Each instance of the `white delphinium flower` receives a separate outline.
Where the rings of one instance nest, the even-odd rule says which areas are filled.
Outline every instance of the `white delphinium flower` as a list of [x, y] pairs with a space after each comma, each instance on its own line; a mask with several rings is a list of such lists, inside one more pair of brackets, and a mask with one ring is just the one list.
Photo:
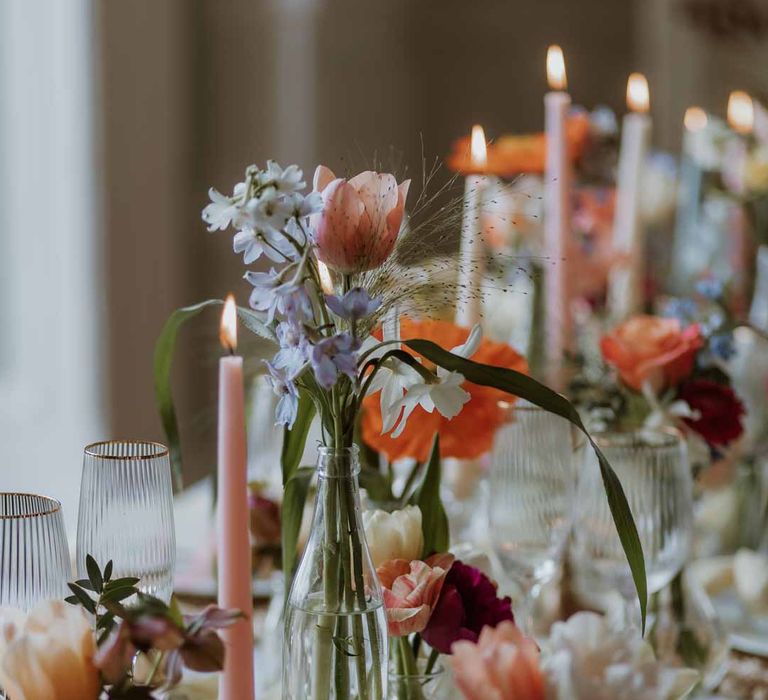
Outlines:
[[[387, 408], [383, 415], [383, 421], [385, 425], [391, 421], [395, 428], [392, 437], [397, 438], [404, 430], [409, 416], [417, 406], [421, 406], [426, 412], [431, 413], [436, 410], [444, 417], [450, 420], [460, 413], [465, 403], [469, 402], [471, 395], [461, 387], [466, 378], [458, 372], [451, 372], [439, 367], [433, 380], [426, 381], [420, 374], [418, 381], [408, 386], [405, 396]], [[451, 353], [467, 359], [474, 355], [479, 347], [481, 339], [481, 330], [478, 323], [470, 333], [465, 343], [451, 349]]]
[[303, 179], [303, 171], [295, 164], [290, 165], [283, 169], [279, 164], [272, 160], [268, 160], [266, 169], [260, 173], [259, 182], [263, 187], [270, 188], [279, 193], [284, 194], [297, 193], [306, 188], [306, 183]]
[[220, 193], [214, 188], [209, 188], [209, 196], [212, 201], [203, 209], [202, 216], [203, 220], [208, 224], [208, 231], [224, 230], [230, 226], [234, 219], [238, 217], [241, 201], [246, 191], [246, 185], [243, 181], [235, 185], [232, 197], [228, 197]]

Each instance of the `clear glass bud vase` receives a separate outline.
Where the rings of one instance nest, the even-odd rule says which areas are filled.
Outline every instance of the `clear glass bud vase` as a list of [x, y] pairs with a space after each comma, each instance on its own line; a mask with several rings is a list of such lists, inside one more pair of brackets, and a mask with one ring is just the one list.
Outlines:
[[317, 468], [318, 483], [311, 533], [293, 581], [287, 601], [283, 655], [283, 700], [384, 700], [386, 696], [388, 648], [386, 618], [381, 588], [371, 561], [362, 523], [358, 481], [359, 463], [356, 447], [337, 449], [319, 448]]

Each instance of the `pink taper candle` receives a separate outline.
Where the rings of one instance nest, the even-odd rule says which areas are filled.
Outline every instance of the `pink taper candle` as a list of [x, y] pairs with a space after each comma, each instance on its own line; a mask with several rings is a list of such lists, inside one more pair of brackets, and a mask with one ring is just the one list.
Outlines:
[[566, 125], [572, 97], [566, 92], [567, 84], [563, 54], [559, 46], [550, 46], [547, 55], [547, 74], [550, 90], [545, 96], [546, 166], [545, 177], [545, 246], [548, 259], [545, 277], [545, 297], [546, 319], [545, 329], [547, 377], [558, 389], [563, 380], [563, 361], [571, 345], [571, 330], [572, 322], [570, 304], [568, 262], [567, 258], [570, 234], [570, 193], [571, 177], [567, 143]]
[[221, 633], [226, 649], [225, 665], [220, 677], [219, 700], [254, 700], [253, 637], [252, 621], [253, 613], [252, 584], [247, 488], [243, 369], [242, 357], [234, 355], [237, 339], [237, 312], [234, 299], [231, 295], [227, 298], [222, 316], [220, 336], [222, 344], [230, 354], [221, 358], [219, 366], [218, 461], [218, 561], [219, 607], [240, 609], [246, 617]]

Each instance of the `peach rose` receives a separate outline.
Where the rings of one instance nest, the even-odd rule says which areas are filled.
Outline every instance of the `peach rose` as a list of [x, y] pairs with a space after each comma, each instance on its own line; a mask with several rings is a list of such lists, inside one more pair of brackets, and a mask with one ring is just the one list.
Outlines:
[[512, 621], [504, 621], [494, 628], [484, 627], [476, 644], [468, 641], [459, 641], [453, 644], [451, 661], [457, 686], [466, 700], [545, 700], [545, 683], [539, 664], [539, 651], [535, 641], [525, 637]]
[[324, 166], [318, 166], [314, 176], [314, 190], [320, 193], [324, 204], [321, 212], [312, 216], [310, 222], [318, 259], [337, 271], [343, 273], [352, 273], [373, 269], [382, 264], [393, 251], [402, 221], [410, 180], [406, 180], [399, 185], [392, 174], [365, 171], [348, 180], [337, 178], [331, 170]]
[[401, 559], [386, 562], [377, 569], [377, 574], [383, 589], [383, 597], [387, 615], [389, 635], [398, 637], [423, 631], [427, 625], [440, 595], [444, 581], [453, 561], [453, 556], [448, 554], [431, 556], [426, 562], [418, 560], [409, 562]]
[[96, 650], [92, 628], [83, 611], [62, 601], [45, 601], [25, 616], [0, 610], [0, 685], [13, 700], [95, 700], [99, 693], [101, 685], [98, 671], [94, 662]]
[[647, 381], [656, 392], [678, 384], [689, 376], [693, 370], [696, 354], [703, 344], [699, 326], [696, 324], [683, 328], [678, 320], [647, 315], [638, 315], [627, 320], [602, 337], [600, 345], [604, 360], [617, 369], [622, 381], [630, 388], [639, 391]]

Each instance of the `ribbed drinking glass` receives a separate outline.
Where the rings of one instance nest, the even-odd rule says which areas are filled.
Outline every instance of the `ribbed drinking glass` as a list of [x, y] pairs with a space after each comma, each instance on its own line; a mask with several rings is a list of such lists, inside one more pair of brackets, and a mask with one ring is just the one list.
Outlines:
[[[574, 463], [575, 443], [569, 421], [530, 404], [521, 404], [508, 408], [508, 420], [497, 433], [491, 455], [489, 527], [491, 543], [505, 573], [520, 587], [523, 607], [529, 609], [541, 585], [553, 576], [570, 528], [574, 483]], [[530, 622], [517, 616], [524, 625]]]
[[[669, 584], [685, 563], [690, 550], [692, 531], [692, 478], [684, 441], [676, 431], [664, 429], [645, 429], [640, 431], [597, 435], [595, 440], [619, 478], [630, 506], [643, 548], [649, 594], [653, 594]], [[574, 531], [573, 561], [577, 592], [588, 602], [598, 602], [596, 596], [617, 590], [627, 601], [635, 597], [633, 580], [604, 494], [600, 472], [593, 452], [588, 450], [577, 488], [578, 509]]]
[[78, 521], [77, 550], [77, 566], [80, 577], [87, 577], [85, 563], [86, 555], [91, 554], [101, 566], [113, 559], [115, 577], [132, 576], [140, 578], [139, 589], [166, 601], [170, 600], [173, 589], [173, 573], [176, 555], [172, 489], [168, 449], [159, 443], [138, 441], [110, 441], [92, 444], [85, 448]]
[[56, 500], [43, 496], [21, 493], [0, 493], [0, 607], [10, 607], [27, 611], [43, 600], [64, 598], [67, 594], [67, 582], [72, 579], [69, 554], [63, 521], [61, 504]]

